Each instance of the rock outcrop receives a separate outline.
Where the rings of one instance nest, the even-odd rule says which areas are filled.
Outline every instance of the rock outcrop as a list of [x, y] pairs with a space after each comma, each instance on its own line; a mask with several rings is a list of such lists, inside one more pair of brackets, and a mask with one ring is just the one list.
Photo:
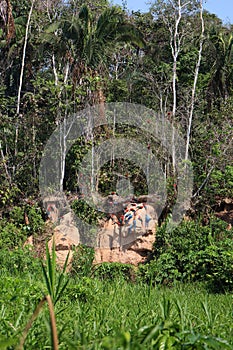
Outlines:
[[151, 252], [155, 238], [155, 232], [157, 221], [157, 214], [152, 206], [144, 203], [130, 203], [124, 210], [116, 215], [111, 214], [109, 218], [104, 224], [99, 233], [97, 239], [97, 246], [95, 249], [95, 263], [108, 262], [115, 262], [128, 263], [136, 265], [144, 261]]
[[80, 238], [78, 228], [74, 225], [72, 215], [71, 213], [67, 213], [62, 217], [59, 225], [54, 228], [54, 232], [53, 236], [48, 243], [48, 246], [51, 251], [53, 243], [54, 240], [56, 254], [57, 258], [57, 263], [61, 266], [63, 266], [65, 262], [68, 253], [70, 252], [69, 258], [69, 262], [71, 261], [72, 257], [72, 248], [79, 245], [80, 243]]
[[155, 237], [151, 230], [149, 233], [139, 236], [133, 243], [121, 248], [120, 247], [110, 248], [95, 248], [95, 257], [94, 264], [105, 262], [117, 262], [131, 264], [136, 266], [140, 263], [144, 262], [152, 250], [153, 245]]
[[[105, 207], [106, 215], [105, 219], [99, 222], [99, 227], [96, 238], [92, 244], [95, 248], [95, 264], [106, 262], [116, 262], [127, 263], [135, 265], [144, 262], [152, 251], [158, 218], [161, 212], [161, 202], [153, 197], [143, 196], [136, 199], [124, 199], [114, 194], [106, 198]], [[26, 242], [25, 245], [35, 246], [36, 250], [43, 256], [45, 255], [45, 242], [49, 236], [50, 238], [48, 245], [51, 250], [54, 241], [58, 264], [62, 267], [70, 251], [69, 262], [72, 258], [72, 248], [82, 243], [85, 237], [81, 235], [75, 224], [72, 212], [67, 212], [60, 203], [59, 199], [49, 197], [46, 202], [46, 207], [49, 220], [47, 221], [49, 234], [40, 241], [36, 240], [31, 235]], [[219, 201], [215, 209], [215, 215], [228, 223], [228, 229], [231, 229], [233, 224], [233, 199], [229, 198]]]
[[225, 221], [230, 225], [233, 226], [233, 199], [231, 198], [225, 198], [225, 199], [218, 202], [218, 206], [215, 208], [216, 212], [215, 215], [219, 218]]
[[[128, 263], [136, 265], [145, 260], [152, 250], [153, 245], [155, 238], [155, 231], [158, 220], [158, 214], [153, 205], [145, 195], [142, 199], [143, 202], [126, 200], [121, 198], [116, 195], [111, 195], [106, 198], [105, 209], [107, 213], [105, 219], [100, 222], [99, 228], [96, 239], [95, 248], [95, 263], [108, 262], [115, 262]], [[82, 243], [82, 237], [78, 229], [75, 225], [74, 219], [71, 212], [62, 213], [59, 209], [59, 201], [55, 198], [49, 198], [46, 203], [46, 207], [49, 219], [56, 225], [54, 229], [53, 236], [48, 243], [50, 250], [54, 240], [57, 259], [58, 264], [62, 266], [64, 263], [68, 252], [70, 252], [70, 261], [72, 258], [72, 248]]]

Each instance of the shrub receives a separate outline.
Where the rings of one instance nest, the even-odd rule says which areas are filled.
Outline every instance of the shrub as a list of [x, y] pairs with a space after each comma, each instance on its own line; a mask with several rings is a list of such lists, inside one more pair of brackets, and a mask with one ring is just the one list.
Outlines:
[[[44, 222], [42, 218], [42, 213], [40, 208], [36, 206], [24, 206], [20, 207], [16, 206], [12, 208], [9, 214], [9, 219], [2, 219], [0, 223], [0, 249], [13, 249], [17, 247], [22, 247], [26, 240], [28, 236], [32, 234], [37, 235], [43, 232], [44, 228]], [[25, 212], [27, 215], [28, 223], [25, 222]]]
[[185, 282], [196, 281], [201, 280], [208, 281], [211, 289], [222, 291], [228, 289], [233, 289], [233, 250], [232, 231], [226, 230], [226, 223], [218, 219], [212, 218], [208, 226], [203, 226], [200, 221], [181, 222], [183, 223], [171, 232], [166, 231], [166, 223], [161, 227], [157, 231], [152, 260], [144, 266], [140, 266], [138, 272], [138, 277], [144, 281], [156, 283], [171, 283], [177, 280]]
[[28, 273], [37, 275], [41, 273], [41, 267], [39, 259], [35, 257], [33, 253], [28, 246], [24, 248], [20, 248], [12, 250], [7, 249], [1, 250], [0, 251], [0, 268], [1, 274], [2, 274], [6, 273], [11, 275], [26, 274]]
[[94, 272], [94, 276], [102, 280], [108, 279], [109, 280], [119, 279], [123, 279], [128, 281], [133, 279], [134, 273], [134, 269], [132, 265], [128, 264], [120, 263], [116, 263], [118, 262], [112, 263], [105, 262], [98, 265], [96, 265], [95, 268]]
[[73, 303], [77, 301], [78, 300], [85, 303], [90, 301], [93, 302], [95, 298], [96, 294], [96, 290], [93, 279], [88, 277], [84, 277], [79, 280], [79, 281], [75, 283], [74, 278], [70, 281], [74, 283], [69, 283], [68, 287], [67, 287], [65, 295], [68, 300]]
[[72, 259], [72, 263], [70, 273], [73, 276], [77, 276], [82, 277], [86, 276], [87, 277], [91, 275], [92, 270], [92, 266], [94, 258], [94, 249], [83, 245], [80, 245], [76, 247], [75, 246]]
[[99, 221], [100, 218], [101, 220], [104, 216], [105, 215], [101, 212], [96, 210], [88, 205], [84, 200], [80, 199], [81, 200], [74, 200], [72, 204], [72, 208], [77, 216], [82, 220], [83, 220], [89, 224], [94, 225], [98, 225]]
[[[42, 215], [42, 211], [40, 207], [36, 205], [28, 206], [30, 205], [25, 205], [21, 206], [14, 206], [9, 215], [10, 217], [10, 221], [15, 225], [23, 230], [28, 232], [30, 234], [40, 233], [44, 226], [44, 221]], [[26, 215], [28, 219], [28, 223], [25, 222], [25, 215]]]
[[15, 223], [4, 221], [6, 220], [2, 220], [0, 226], [0, 249], [13, 249], [17, 247], [22, 247], [23, 244], [27, 238], [27, 234], [26, 230], [21, 229], [14, 224]]

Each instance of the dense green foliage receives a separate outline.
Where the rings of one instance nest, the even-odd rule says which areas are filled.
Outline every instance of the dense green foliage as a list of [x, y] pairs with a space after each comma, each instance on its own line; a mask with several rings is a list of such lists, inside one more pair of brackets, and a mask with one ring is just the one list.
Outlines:
[[[104, 264], [98, 272], [98, 278], [79, 277], [79, 274], [73, 277], [69, 277], [69, 283], [67, 287], [67, 277], [60, 283], [63, 273], [54, 270], [54, 258], [47, 255], [47, 269], [45, 281], [38, 277], [43, 275], [39, 260], [36, 268], [36, 260], [32, 270], [22, 269], [13, 270], [9, 268], [1, 275], [1, 325], [0, 343], [2, 348], [13, 349], [19, 342], [19, 338], [24, 326], [41, 298], [48, 289], [48, 278], [51, 283], [50, 287], [55, 286], [58, 293], [53, 295], [57, 298], [55, 310], [59, 339], [60, 349], [66, 348], [73, 349], [77, 348], [88, 349], [144, 349], [158, 349], [164, 344], [165, 348], [184, 349], [231, 349], [232, 341], [231, 335], [233, 330], [230, 328], [232, 295], [207, 294], [202, 284], [187, 285], [177, 284], [172, 288], [160, 287], [139, 283], [126, 282], [123, 277], [129, 269], [128, 265], [122, 266], [116, 264], [111, 267]], [[48, 322], [48, 314], [45, 308], [31, 326], [27, 336], [24, 348], [26, 349], [50, 347], [50, 329], [46, 326]], [[107, 275], [111, 269], [115, 274]], [[28, 258], [24, 253], [25, 264]], [[62, 293], [57, 290], [60, 284]], [[58, 283], [52, 283], [54, 278]], [[12, 265], [16, 264], [12, 260]]]
[[43, 234], [45, 226], [44, 221], [42, 217], [42, 212], [40, 207], [36, 205], [32, 206], [26, 204], [23, 206], [14, 206], [8, 214], [4, 219], [0, 220], [0, 248], [1, 250], [6, 248], [11, 249], [19, 247], [22, 247], [23, 243], [26, 241], [27, 237], [33, 234], [35, 239]]
[[[205, 227], [199, 222], [185, 222], [170, 234], [165, 229], [165, 223], [157, 232], [157, 239], [154, 246], [154, 260], [136, 269], [130, 265], [115, 263], [104, 263], [100, 265], [93, 265], [94, 252], [92, 248], [81, 246], [76, 248], [69, 273], [56, 269], [54, 248], [51, 257], [47, 249], [46, 261], [43, 265], [32, 250], [23, 246], [24, 238], [13, 248], [7, 239], [3, 242], [0, 257], [0, 269], [1, 273], [0, 286], [2, 292], [0, 302], [0, 317], [1, 321], [0, 336], [1, 349], [13, 349], [18, 344], [24, 328], [43, 296], [49, 293], [54, 302], [59, 344], [59, 349], [146, 349], [157, 349], [161, 347], [179, 349], [231, 349], [233, 345], [232, 340], [232, 295], [226, 291], [232, 288], [232, 232], [226, 230], [226, 225], [221, 221], [214, 219]], [[43, 308], [27, 332], [24, 349], [51, 347], [51, 329], [48, 325], [50, 316], [47, 309]]]
[[[232, 349], [232, 295], [208, 294], [202, 285], [198, 284], [188, 285], [177, 285], [172, 288], [154, 287], [143, 284], [135, 284], [127, 282], [119, 276], [112, 281], [86, 278], [70, 278], [69, 283], [56, 305], [55, 309], [59, 339], [59, 349], [146, 349], [158, 349], [163, 342], [167, 350], [173, 345], [173, 349]], [[4, 342], [14, 343], [6, 349], [13, 349], [19, 342], [19, 337], [23, 329], [34, 310], [38, 302], [46, 291], [46, 287], [41, 278], [42, 272], [35, 269], [35, 273], [23, 271], [14, 276], [7, 273], [1, 276], [0, 286], [2, 291], [1, 304], [1, 320], [0, 343], [2, 349]], [[50, 347], [50, 332], [48, 327], [49, 317], [47, 310], [43, 309], [29, 331], [25, 344], [25, 349]]]
[[[33, 323], [27, 329], [24, 350], [53, 349], [50, 298], [55, 310], [59, 343], [59, 349], [117, 349], [134, 350], [141, 349], [178, 350], [233, 349], [232, 308], [233, 270], [233, 232], [225, 223], [213, 217], [213, 213], [226, 197], [233, 198], [233, 155], [232, 151], [233, 117], [233, 25], [224, 23], [214, 15], [201, 10], [200, 1], [182, 1], [182, 15], [178, 24], [177, 1], [154, 1], [148, 13], [130, 13], [103, 0], [63, 1], [59, 0], [39, 1], [12, 0], [0, 2], [0, 288], [0, 349], [16, 349], [28, 321], [40, 305], [40, 309]], [[45, 243], [51, 236], [39, 198], [38, 170], [46, 142], [55, 129], [60, 126], [60, 138], [65, 143], [66, 137], [61, 127], [70, 114], [96, 104], [103, 106], [105, 102], [132, 102], [151, 108], [178, 129], [184, 137], [194, 170], [194, 185], [190, 221], [186, 221], [169, 233], [166, 221], [157, 230], [153, 253], [149, 261], [136, 269], [128, 264], [112, 263], [93, 265], [94, 249], [84, 246], [75, 247], [69, 274], [56, 268], [54, 247], [51, 257]], [[83, 158], [94, 146], [113, 137], [127, 136], [143, 145], [157, 157], [160, 150], [159, 144], [132, 124], [132, 128], [116, 123], [114, 130], [105, 125], [83, 133], [67, 154], [61, 186], [71, 198], [78, 198], [71, 206], [82, 221], [95, 226], [104, 216], [79, 198], [81, 175], [78, 170]], [[98, 189], [103, 196], [115, 191], [119, 175], [131, 180], [135, 195], [147, 194], [146, 176], [141, 168], [132, 161], [114, 158], [99, 170]], [[167, 208], [171, 208], [175, 200], [174, 184], [178, 178], [171, 160], [162, 155], [158, 159], [162, 162], [167, 189]], [[37, 251], [24, 245], [30, 235], [38, 246]], [[96, 232], [94, 228], [85, 234], [90, 243]], [[47, 300], [49, 308], [43, 306]]]
[[92, 274], [93, 263], [94, 257], [94, 249], [86, 246], [80, 245], [74, 249], [72, 261], [72, 266], [70, 272], [71, 275], [73, 276], [86, 277], [90, 277]]
[[[31, 248], [23, 247], [24, 238], [13, 248], [7, 239], [3, 243], [0, 256], [0, 269], [1, 273], [0, 286], [2, 292], [0, 302], [1, 313], [0, 342], [2, 349], [14, 349], [20, 338], [26, 324], [44, 295], [49, 294], [54, 302], [59, 344], [59, 349], [146, 349], [157, 349], [161, 347], [179, 349], [232, 349], [232, 294], [227, 293], [232, 289], [232, 232], [227, 230], [224, 222], [212, 218], [208, 225], [203, 226], [201, 220], [185, 222], [169, 234], [165, 229], [166, 223], [157, 230], [157, 239], [155, 243], [153, 260], [137, 269], [130, 265], [117, 263], [105, 263], [98, 265], [93, 265], [94, 252], [92, 248], [81, 246], [76, 248], [69, 273], [56, 269], [55, 252], [53, 248], [51, 258], [47, 249], [46, 260], [42, 265]], [[28, 330], [24, 349], [51, 347], [49, 320], [48, 310], [44, 307]]]
[[128, 281], [133, 281], [135, 278], [136, 272], [133, 266], [129, 264], [117, 263], [106, 263], [108, 262], [100, 264], [94, 267], [94, 270], [93, 275], [96, 277], [101, 280], [111, 280], [120, 279]]
[[[142, 14], [138, 12], [130, 14], [118, 7], [111, 6], [107, 1], [69, 1], [51, 0], [48, 5], [41, 1], [35, 2], [29, 19], [30, 3], [11, 0], [11, 8], [7, 8], [4, 1], [0, 19], [0, 146], [0, 205], [4, 206], [30, 195], [38, 196], [38, 169], [44, 146], [52, 132], [69, 114], [81, 110], [88, 105], [117, 101], [138, 103], [151, 108], [166, 117], [186, 135], [190, 114], [190, 99], [201, 36], [198, 2], [193, 1], [189, 7], [184, 4], [181, 21], [178, 26], [179, 36], [182, 32], [176, 67], [176, 92], [172, 83], [174, 67], [169, 26], [173, 28], [172, 8], [166, 1], [154, 2], [150, 13]], [[194, 191], [199, 194], [195, 198], [198, 203], [198, 210], [205, 208], [208, 202], [211, 209], [216, 197], [232, 196], [232, 109], [233, 51], [232, 26], [223, 24], [217, 17], [204, 11], [203, 16], [205, 28], [202, 54], [197, 82], [193, 119], [190, 132], [190, 145], [189, 149], [195, 172]], [[85, 134], [83, 141], [72, 148], [66, 158], [66, 171], [63, 184], [65, 189], [79, 192], [78, 166], [83, 155], [93, 144]], [[112, 176], [109, 172], [106, 181], [102, 178], [102, 191], [108, 192], [114, 186]], [[109, 130], [104, 129], [103, 139], [108, 137]], [[177, 99], [174, 114], [174, 91]], [[130, 173], [135, 174], [135, 167], [131, 166]], [[142, 139], [140, 135], [135, 134], [134, 138]], [[201, 194], [202, 208], [198, 201]], [[11, 24], [7, 25], [7, 15]], [[96, 137], [100, 130], [95, 130]], [[167, 177], [171, 176], [168, 169]]]
[[204, 225], [200, 221], [185, 221], [175, 229], [169, 233], [166, 229], [166, 223], [157, 229], [152, 260], [147, 264], [140, 267], [140, 272], [143, 280], [153, 284], [156, 283], [170, 284], [176, 281], [190, 282], [193, 281], [205, 281], [208, 283], [210, 290], [220, 292], [227, 290], [233, 290], [233, 251], [232, 230], [226, 230], [227, 223], [212, 217], [208, 225]]

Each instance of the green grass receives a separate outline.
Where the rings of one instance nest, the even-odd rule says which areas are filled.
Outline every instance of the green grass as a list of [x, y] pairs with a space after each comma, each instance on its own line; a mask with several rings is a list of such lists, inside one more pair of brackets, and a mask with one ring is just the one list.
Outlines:
[[[85, 278], [79, 279], [71, 278], [68, 286], [55, 308], [59, 340], [59, 349], [157, 349], [156, 340], [159, 336], [161, 341], [167, 341], [165, 349], [169, 349], [168, 338], [172, 342], [179, 333], [187, 332], [199, 336], [201, 342], [200, 336], [221, 338], [229, 342], [233, 349], [233, 333], [232, 294], [209, 294], [206, 290], [204, 285], [198, 284], [183, 285], [179, 284], [172, 288], [164, 287], [151, 287], [147, 285], [130, 283], [122, 280], [108, 281], [100, 281], [96, 279]], [[14, 345], [5, 346], [6, 349], [14, 349], [26, 324], [39, 301], [46, 291], [46, 287], [42, 279], [35, 275], [8, 276], [4, 274], [0, 280], [0, 349], [4, 349], [3, 340], [13, 340]], [[45, 308], [40, 314], [30, 330], [26, 340], [24, 349], [32, 350], [51, 349], [49, 318], [49, 311]], [[219, 347], [183, 347], [176, 345], [171, 345], [170, 349], [229, 349], [226, 344]], [[176, 324], [180, 325], [179, 330], [175, 330]], [[159, 325], [159, 330], [154, 328]]]

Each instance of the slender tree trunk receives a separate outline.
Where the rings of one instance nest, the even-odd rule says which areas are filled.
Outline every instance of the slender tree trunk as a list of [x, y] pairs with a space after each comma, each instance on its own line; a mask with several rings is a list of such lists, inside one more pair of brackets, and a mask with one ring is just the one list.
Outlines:
[[53, 53], [52, 58], [52, 64], [54, 76], [55, 82], [55, 86], [58, 86], [58, 76], [57, 72], [56, 67], [55, 55]]
[[26, 27], [25, 37], [24, 42], [22, 58], [21, 66], [20, 79], [18, 91], [17, 102], [17, 106], [16, 115], [17, 119], [16, 121], [15, 140], [15, 156], [17, 156], [18, 152], [18, 138], [19, 128], [20, 108], [21, 94], [23, 79], [25, 63], [26, 52], [28, 37], [29, 30], [32, 13], [35, 0], [32, 0], [31, 6], [30, 9], [28, 16]]
[[9, 43], [11, 39], [15, 36], [15, 28], [14, 19], [12, 13], [12, 7], [10, 1], [11, 0], [6, 0], [7, 6], [7, 33], [6, 37], [7, 43]]
[[171, 36], [170, 41], [170, 46], [172, 51], [173, 63], [172, 87], [173, 95], [172, 119], [172, 166], [174, 174], [175, 174], [176, 163], [175, 140], [175, 131], [174, 124], [176, 115], [177, 107], [177, 91], [176, 87], [177, 79], [177, 60], [180, 50], [181, 43], [180, 39], [179, 30], [179, 26], [182, 16], [182, 11], [181, 13], [182, 8], [180, 0], [178, 0], [178, 14], [176, 18], [175, 19], [175, 27], [173, 28], [171, 24], [169, 28]]
[[95, 155], [94, 138], [93, 131], [92, 129], [91, 141], [92, 145], [91, 150], [92, 157], [91, 158], [91, 192], [93, 192], [95, 188], [94, 187], [94, 180], [95, 172], [94, 165]]
[[59, 191], [62, 192], [63, 190], [63, 185], [65, 173], [65, 166], [66, 148], [66, 118], [62, 124], [61, 122], [59, 126], [60, 128], [60, 172], [59, 187]]
[[[60, 171], [59, 188], [59, 192], [63, 192], [64, 183], [65, 171], [66, 162], [67, 142], [67, 138], [69, 133], [72, 126], [72, 122], [71, 125], [67, 125], [67, 114], [65, 110], [64, 120], [61, 116], [61, 110], [58, 110], [58, 113], [59, 117], [56, 122], [60, 129]], [[62, 93], [65, 88], [65, 86], [67, 82], [69, 74], [70, 66], [69, 62], [67, 61], [64, 71], [64, 76], [63, 83], [60, 89], [58, 96], [58, 101], [61, 102], [62, 98]], [[53, 53], [53, 68], [55, 80], [55, 86], [59, 85], [58, 84], [58, 77], [55, 64], [55, 58]], [[58, 108], [60, 108], [59, 105]]]
[[172, 80], [173, 98], [173, 109], [172, 111], [173, 119], [175, 118], [177, 105], [177, 93], [176, 89], [177, 73], [177, 60], [180, 50], [180, 40], [178, 30], [181, 18], [181, 5], [180, 0], [178, 2], [178, 16], [176, 19], [175, 25], [175, 29], [173, 35], [173, 37], [171, 37], [171, 42], [170, 44], [172, 52], [173, 60], [173, 76]]
[[3, 164], [5, 169], [6, 177], [8, 180], [9, 185], [11, 185], [12, 181], [10, 173], [7, 166], [7, 162], [2, 148], [1, 141], [0, 142], [0, 150], [2, 161]]
[[203, 2], [204, 1], [200, 0], [200, 9], [201, 29], [200, 43], [199, 47], [198, 58], [195, 70], [194, 79], [191, 97], [191, 104], [189, 116], [187, 132], [186, 145], [185, 156], [185, 160], [189, 159], [188, 158], [188, 156], [190, 141], [190, 137], [192, 124], [195, 101], [196, 89], [199, 72], [202, 57], [202, 53], [204, 38], [204, 33], [205, 29], [203, 15]]
[[35, 117], [36, 116], [32, 115], [32, 120], [33, 118], [32, 125], [32, 142], [34, 155], [33, 158], [33, 175], [35, 179], [37, 175], [36, 166], [36, 156], [37, 152], [36, 141], [36, 130], [35, 121]]
[[[60, 128], [59, 132], [60, 140], [60, 160], [59, 158], [60, 164], [60, 172], [59, 187], [59, 191], [62, 192], [63, 192], [64, 179], [65, 175], [66, 156], [67, 150], [67, 139], [69, 136], [69, 134], [73, 125], [74, 120], [69, 119], [67, 119], [67, 117], [65, 114], [64, 121], [59, 124], [59, 128]], [[69, 122], [70, 124], [67, 123], [68, 120], [69, 120]]]

